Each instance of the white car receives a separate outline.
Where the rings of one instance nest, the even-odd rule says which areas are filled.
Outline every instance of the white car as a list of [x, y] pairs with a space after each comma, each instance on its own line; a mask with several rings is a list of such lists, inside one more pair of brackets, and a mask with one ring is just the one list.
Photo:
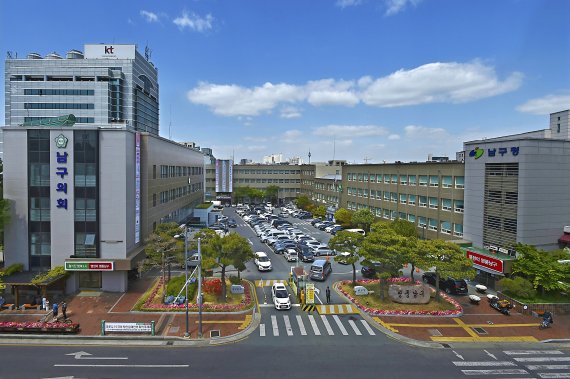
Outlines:
[[256, 252], [255, 255], [254, 263], [255, 263], [259, 271], [268, 271], [272, 270], [272, 265], [270, 260], [265, 252]]
[[277, 283], [272, 286], [272, 297], [275, 309], [279, 310], [283, 309], [287, 310], [291, 309], [291, 303], [290, 296], [284, 284], [280, 283]]
[[338, 226], [341, 226], [337, 224], [334, 224], [325, 228], [325, 232], [330, 233], [332, 230], [333, 229]]
[[289, 248], [284, 252], [284, 256], [287, 261], [289, 262], [293, 261], [297, 261], [298, 257], [298, 254], [296, 250], [294, 249]]

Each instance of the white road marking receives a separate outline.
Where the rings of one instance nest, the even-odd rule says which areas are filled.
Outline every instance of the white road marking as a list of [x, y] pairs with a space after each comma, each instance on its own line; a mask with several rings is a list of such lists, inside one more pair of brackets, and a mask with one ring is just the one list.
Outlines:
[[261, 337], [265, 337], [266, 335], [265, 324], [260, 324], [260, 335]]
[[321, 315], [321, 319], [324, 324], [325, 324], [325, 328], [326, 328], [329, 335], [334, 335], [334, 333], [331, 326], [330, 325], [325, 315]]
[[54, 367], [89, 367], [93, 368], [98, 367], [107, 367], [105, 368], [113, 367], [134, 368], [187, 368], [191, 366], [187, 365], [179, 365], [157, 364], [155, 365], [147, 364], [92, 364], [54, 364]]
[[457, 351], [452, 350], [452, 351], [454, 354], [455, 355], [460, 359], [464, 360], [463, 356], [456, 352]]
[[337, 325], [341, 331], [342, 334], [344, 335], [348, 335], [348, 333], [346, 329], [342, 323], [340, 319], [337, 315], [333, 315], [333, 319], [334, 319]]
[[360, 320], [361, 322], [364, 326], [367, 331], [370, 335], [375, 335], [375, 333], [368, 323], [364, 320]]
[[301, 334], [302, 335], [307, 335], [307, 333], [302, 319], [300, 315], [296, 315], [297, 323], [298, 323]]
[[520, 374], [525, 375], [529, 373], [526, 370], [522, 369], [491, 369], [489, 370], [460, 370], [466, 375], [513, 375]]
[[570, 373], [538, 373], [539, 377], [542, 378], [554, 379], [563, 378], [570, 378]]
[[290, 320], [288, 315], [283, 315], [284, 319], [286, 330], [288, 336], [293, 336], [293, 332], [291, 326]]
[[461, 367], [466, 367], [487, 366], [515, 366], [516, 368], [516, 364], [512, 362], [508, 361], [455, 361], [452, 363], [456, 366]]
[[570, 365], [526, 365], [527, 368], [531, 370], [570, 370]]
[[309, 319], [310, 322], [313, 329], [315, 335], [321, 335], [320, 330], [319, 330], [313, 315], [308, 315]]
[[272, 315], [271, 318], [272, 322], [273, 334], [275, 336], [279, 336], [279, 331], [277, 321], [277, 319], [275, 315]]
[[495, 355], [491, 353], [486, 350], [483, 350], [485, 353], [494, 359], [497, 360], [497, 359]]
[[358, 328], [357, 327], [354, 321], [352, 320], [348, 320], [349, 323], [354, 331], [356, 335], [362, 335], [362, 334]]
[[558, 350], [515, 350], [513, 351], [502, 351], [507, 355], [561, 355], [564, 353]]
[[570, 357], [539, 357], [523, 358], [519, 358], [515, 357], [514, 360], [518, 362], [570, 362]]

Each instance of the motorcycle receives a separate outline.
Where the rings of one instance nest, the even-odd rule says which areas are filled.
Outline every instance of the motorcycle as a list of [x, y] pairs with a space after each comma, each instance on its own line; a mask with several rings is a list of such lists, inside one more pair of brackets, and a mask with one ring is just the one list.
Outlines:
[[539, 329], [541, 330], [545, 329], [550, 328], [553, 322], [552, 314], [549, 312], [545, 312], [543, 316], [543, 319], [539, 325]]
[[514, 306], [507, 300], [501, 300], [496, 296], [488, 297], [490, 306], [495, 309], [501, 313], [505, 315], [510, 315], [510, 311]]

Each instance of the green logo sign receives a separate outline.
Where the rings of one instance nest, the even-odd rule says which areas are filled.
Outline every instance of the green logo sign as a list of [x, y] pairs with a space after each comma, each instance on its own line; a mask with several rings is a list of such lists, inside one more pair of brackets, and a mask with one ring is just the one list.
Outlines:
[[66, 148], [68, 142], [68, 138], [66, 137], [62, 134], [61, 134], [55, 138], [55, 142], [57, 147], [60, 148]]
[[65, 262], [65, 270], [88, 270], [89, 268], [88, 262]]

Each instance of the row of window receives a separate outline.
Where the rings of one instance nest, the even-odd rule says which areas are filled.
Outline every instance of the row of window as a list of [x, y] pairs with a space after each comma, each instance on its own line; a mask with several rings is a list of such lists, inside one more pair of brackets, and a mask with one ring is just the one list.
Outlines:
[[300, 170], [292, 170], [270, 169], [236, 169], [234, 174], [247, 174], [270, 175], [288, 175], [286, 174], [300, 175]]
[[507, 192], [503, 193], [502, 191], [496, 190], [486, 190], [486, 201], [499, 204], [509, 204], [514, 205], [518, 204], [518, 192]]
[[415, 206], [437, 209], [441, 207], [442, 210], [463, 213], [464, 209], [464, 200], [455, 200], [444, 198], [439, 199], [436, 197], [421, 196], [410, 194], [392, 192], [388, 191], [380, 191], [370, 190], [370, 197], [367, 189], [347, 187], [347, 194], [350, 196], [354, 196], [379, 200], [395, 203], [405, 204]]
[[515, 234], [517, 233], [517, 219], [503, 218], [495, 216], [487, 215], [485, 218], [485, 226], [489, 229], [497, 230]]
[[24, 103], [24, 109], [57, 109], [55, 110], [64, 109], [94, 109], [94, 103]]
[[[164, 204], [195, 192], [201, 191], [203, 187], [203, 183], [196, 183], [160, 192], [159, 197], [160, 195], [160, 204]], [[156, 194], [153, 194], [153, 206], [157, 206], [157, 198]]]
[[[76, 117], [76, 123], [94, 123], [95, 121], [96, 120], [92, 117]], [[24, 122], [30, 122], [45, 119], [45, 117], [25, 117], [24, 120]]]
[[464, 188], [464, 176], [417, 175], [380, 174], [356, 173], [347, 173], [347, 181], [352, 181], [376, 183], [395, 184], [415, 186], [417, 185], [422, 186], [438, 187], [441, 185], [442, 188]]
[[52, 95], [73, 96], [94, 96], [94, 90], [78, 89], [24, 89], [24, 95], [34, 95], [47, 96]]
[[[201, 175], [203, 172], [203, 167], [198, 166], [194, 167], [180, 166], [176, 166], [160, 165], [160, 178], [162, 179], [166, 178], [179, 177], [184, 177], [194, 175]], [[156, 164], [153, 167], [153, 179], [156, 179]]]
[[388, 209], [384, 209], [375, 207], [371, 207], [353, 202], [348, 202], [347, 206], [349, 210], [368, 209], [377, 217], [390, 220], [401, 219], [411, 222], [423, 229], [433, 231], [438, 231], [444, 234], [451, 235], [459, 237], [463, 237], [463, 225], [458, 223], [453, 223], [449, 221], [424, 217]]
[[234, 183], [300, 183], [300, 179], [254, 179], [241, 178], [237, 179], [234, 179]]

